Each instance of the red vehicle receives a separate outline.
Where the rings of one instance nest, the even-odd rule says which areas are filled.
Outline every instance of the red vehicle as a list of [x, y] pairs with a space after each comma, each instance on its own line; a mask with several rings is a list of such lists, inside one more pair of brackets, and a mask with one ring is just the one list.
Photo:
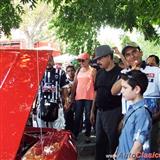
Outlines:
[[29, 50], [11, 49], [1, 49], [0, 52], [0, 160], [20, 160], [18, 159], [27, 160], [67, 160], [65, 159], [73, 160], [77, 160], [77, 153], [75, 144], [72, 137], [71, 133], [64, 130], [58, 131], [54, 129], [32, 128], [26, 127], [26, 123], [30, 113], [34, 99], [38, 89], [39, 83], [42, 77], [46, 67], [49, 55], [54, 53], [51, 51]]

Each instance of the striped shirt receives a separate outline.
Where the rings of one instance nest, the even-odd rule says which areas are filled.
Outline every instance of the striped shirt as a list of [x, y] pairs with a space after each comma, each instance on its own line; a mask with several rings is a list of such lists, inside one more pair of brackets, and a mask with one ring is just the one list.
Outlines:
[[55, 103], [59, 103], [62, 102], [61, 93], [61, 89], [67, 87], [67, 86], [69, 83], [67, 79], [66, 75], [64, 71], [58, 68], [53, 68], [49, 70], [46, 70], [44, 75], [40, 84], [38, 96], [40, 98], [39, 100], [43, 99], [43, 98], [47, 99], [51, 102]]

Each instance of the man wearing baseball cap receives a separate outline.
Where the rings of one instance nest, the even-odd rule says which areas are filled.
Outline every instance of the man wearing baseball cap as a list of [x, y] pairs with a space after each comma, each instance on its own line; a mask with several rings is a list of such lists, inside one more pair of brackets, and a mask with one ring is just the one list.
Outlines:
[[[122, 50], [122, 54], [123, 54], [126, 60], [130, 66], [129, 68], [122, 70], [122, 73], [125, 73], [130, 71], [131, 70], [135, 69], [140, 70], [145, 73], [146, 73], [147, 76], [149, 81], [147, 89], [144, 94], [144, 99], [145, 97], [146, 104], [153, 114], [153, 122], [155, 122], [155, 126], [160, 119], [160, 106], [158, 105], [157, 104], [157, 99], [160, 99], [160, 70], [158, 67], [148, 66], [146, 64], [142, 59], [143, 53], [139, 46], [135, 42], [131, 42], [127, 44], [126, 44]], [[121, 79], [114, 84], [111, 90], [111, 91], [113, 95], [117, 95], [120, 92], [121, 88]], [[152, 136], [151, 141], [151, 146], [152, 152], [158, 152], [158, 148], [156, 142], [158, 137], [157, 136], [158, 132], [156, 135]], [[123, 97], [122, 98], [122, 113], [125, 114], [126, 114], [130, 104], [131, 104], [130, 101], [125, 101]], [[154, 124], [153, 127], [154, 129]]]
[[140, 51], [142, 50], [140, 48], [135, 42], [131, 42], [126, 44], [125, 45], [122, 50], [122, 54], [124, 55], [126, 51], [126, 49], [131, 48], [135, 48], [139, 50]]
[[107, 159], [107, 155], [113, 154], [115, 151], [116, 147], [118, 143], [117, 126], [120, 120], [121, 116], [121, 96], [115, 95], [114, 97], [111, 93], [111, 88], [118, 78], [121, 70], [121, 68], [114, 63], [113, 58], [113, 50], [107, 45], [102, 45], [98, 47], [97, 47], [95, 51], [95, 58], [97, 62], [101, 69], [97, 72], [94, 89], [95, 89], [95, 99], [93, 102], [90, 119], [92, 124], [95, 122], [95, 109], [97, 109], [96, 120], [96, 160], [105, 160]]

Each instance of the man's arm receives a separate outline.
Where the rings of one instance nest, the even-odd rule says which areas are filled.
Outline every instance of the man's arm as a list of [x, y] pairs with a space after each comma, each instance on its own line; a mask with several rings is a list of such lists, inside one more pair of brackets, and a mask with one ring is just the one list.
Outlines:
[[113, 95], [118, 95], [116, 94], [120, 93], [121, 89], [121, 79], [120, 79], [114, 83], [111, 89], [112, 96]]
[[92, 103], [92, 105], [90, 117], [90, 121], [93, 126], [95, 123], [95, 115], [96, 107], [95, 103], [96, 91], [95, 92], [94, 99]]
[[64, 106], [65, 110], [69, 109], [70, 105], [69, 101], [69, 97], [67, 88], [65, 87], [66, 88], [62, 88], [62, 96], [64, 100]]
[[140, 153], [142, 150], [142, 145], [139, 141], [135, 141], [132, 148], [130, 152], [130, 157], [129, 155], [128, 160], [135, 160], [139, 157], [137, 157]]
[[153, 124], [160, 121], [160, 110], [158, 111], [155, 113], [154, 113], [152, 118], [153, 120]]
[[93, 78], [94, 84], [95, 82], [97, 70], [93, 68], [92, 72]]
[[129, 66], [129, 65], [126, 60], [122, 53], [119, 51], [117, 47], [113, 47], [114, 53], [120, 58], [124, 65], [124, 68], [128, 68]]
[[71, 89], [71, 103], [73, 103], [75, 99], [76, 91], [78, 81], [77, 80], [77, 74], [79, 73], [76, 72], [73, 83]]

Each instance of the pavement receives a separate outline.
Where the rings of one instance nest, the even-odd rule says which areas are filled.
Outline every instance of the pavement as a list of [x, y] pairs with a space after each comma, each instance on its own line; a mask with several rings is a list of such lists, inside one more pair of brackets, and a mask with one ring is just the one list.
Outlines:
[[[76, 143], [78, 151], [78, 160], [94, 160], [95, 158], [95, 149], [96, 141], [96, 137], [94, 132], [92, 133], [91, 134], [91, 141], [90, 143], [86, 143], [85, 140], [85, 135], [83, 130], [81, 134], [80, 132], [77, 142], [76, 140]], [[158, 132], [158, 134], [156, 134], [156, 138], [155, 136], [157, 142], [157, 146], [155, 147], [158, 147], [158, 153], [160, 153], [160, 122], [158, 123], [157, 124], [157, 131], [156, 129], [155, 133]]]
[[95, 156], [95, 143], [96, 145], [95, 140], [96, 138], [94, 133], [92, 133], [90, 138], [91, 142], [90, 143], [86, 143], [85, 140], [85, 136], [83, 132], [79, 134], [78, 139], [76, 142], [78, 151], [78, 160], [94, 160]]

